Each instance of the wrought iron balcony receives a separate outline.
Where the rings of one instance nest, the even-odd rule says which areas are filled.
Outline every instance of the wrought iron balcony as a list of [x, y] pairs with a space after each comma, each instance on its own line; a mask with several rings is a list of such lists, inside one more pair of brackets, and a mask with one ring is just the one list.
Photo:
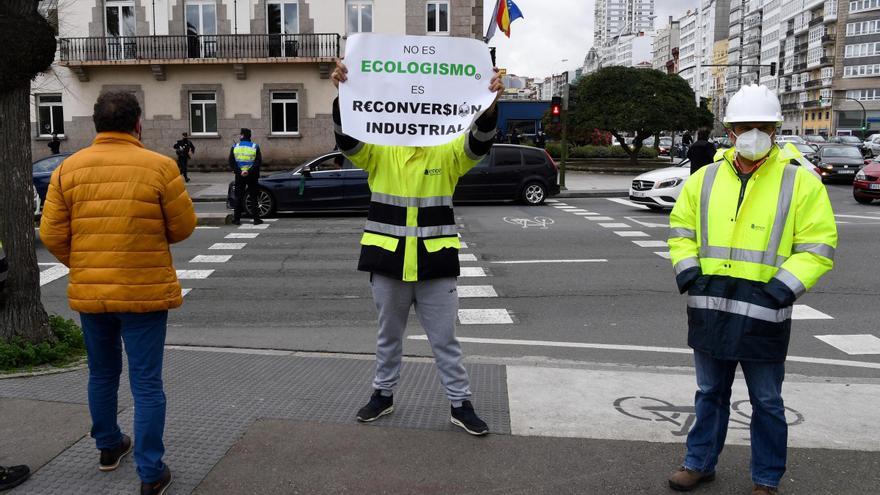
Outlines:
[[340, 35], [336, 33], [317, 33], [313, 34], [290, 34], [189, 35], [111, 37], [63, 38], [59, 39], [60, 49], [60, 64], [70, 66], [137, 65], [200, 63], [206, 64], [288, 62], [328, 62], [340, 56]]
[[835, 43], [836, 39], [836, 35], [834, 34], [826, 34], [822, 36], [821, 41], [824, 45], [825, 44]]
[[798, 110], [800, 109], [800, 104], [798, 103], [786, 103], [781, 106], [783, 111], [787, 111]]
[[833, 65], [835, 62], [835, 57], [833, 56], [824, 56], [820, 58], [820, 64], [823, 65]]
[[804, 83], [804, 87], [807, 88], [813, 88], [817, 87], [822, 86], [822, 80], [820, 79], [814, 79], [816, 80], [811, 80]]

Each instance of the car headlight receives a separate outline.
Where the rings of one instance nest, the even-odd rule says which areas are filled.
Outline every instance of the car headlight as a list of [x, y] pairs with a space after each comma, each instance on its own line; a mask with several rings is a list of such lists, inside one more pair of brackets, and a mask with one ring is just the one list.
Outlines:
[[855, 175], [855, 179], [863, 181], [866, 180], [866, 176], [864, 172], [864, 170], [861, 170]]
[[820, 163], [820, 167], [821, 167], [827, 170], [833, 170], [833, 168], [834, 168], [832, 164], [824, 163]]
[[654, 189], [661, 189], [675, 187], [682, 183], [684, 180], [681, 178], [674, 178], [658, 182]]

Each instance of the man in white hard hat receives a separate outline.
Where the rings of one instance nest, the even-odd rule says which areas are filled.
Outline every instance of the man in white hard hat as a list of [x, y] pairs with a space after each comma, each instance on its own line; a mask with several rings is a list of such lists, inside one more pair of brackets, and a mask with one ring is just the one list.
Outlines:
[[773, 144], [777, 128], [783, 119], [778, 97], [765, 86], [749, 85], [740, 89], [729, 102], [724, 122], [734, 147], [724, 152], [720, 160], [697, 171], [688, 179], [670, 217], [670, 252], [679, 291], [687, 294], [688, 345], [693, 348], [698, 388], [695, 397], [696, 420], [687, 438], [687, 453], [681, 467], [668, 478], [670, 488], [685, 492], [714, 479], [717, 460], [724, 446], [729, 419], [731, 390], [737, 366], [742, 368], [752, 408], [751, 429], [753, 495], [775, 494], [786, 467], [787, 424], [781, 391], [790, 335], [793, 302], [831, 269], [838, 238], [832, 208], [824, 185], [806, 169], [789, 163], [800, 155], [794, 147], [779, 148]]

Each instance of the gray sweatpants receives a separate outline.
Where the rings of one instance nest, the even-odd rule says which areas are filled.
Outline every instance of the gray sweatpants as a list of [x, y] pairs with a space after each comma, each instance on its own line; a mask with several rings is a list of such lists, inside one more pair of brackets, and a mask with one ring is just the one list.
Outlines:
[[450, 401], [456, 406], [471, 397], [468, 374], [463, 365], [461, 347], [455, 336], [455, 326], [459, 305], [455, 277], [412, 282], [407, 282], [372, 273], [371, 280], [373, 296], [378, 311], [379, 326], [376, 357], [377, 365], [373, 387], [387, 394], [391, 393], [399, 382], [402, 357], [402, 345], [410, 308], [414, 305], [416, 313], [431, 345], [442, 384]]

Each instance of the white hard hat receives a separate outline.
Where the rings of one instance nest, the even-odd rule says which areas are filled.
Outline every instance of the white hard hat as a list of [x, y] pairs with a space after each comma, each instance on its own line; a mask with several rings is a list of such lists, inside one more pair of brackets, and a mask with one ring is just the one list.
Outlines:
[[776, 94], [763, 85], [752, 84], [744, 86], [735, 93], [728, 103], [723, 123], [726, 125], [749, 122], [770, 122], [781, 124], [783, 120], [780, 103]]

